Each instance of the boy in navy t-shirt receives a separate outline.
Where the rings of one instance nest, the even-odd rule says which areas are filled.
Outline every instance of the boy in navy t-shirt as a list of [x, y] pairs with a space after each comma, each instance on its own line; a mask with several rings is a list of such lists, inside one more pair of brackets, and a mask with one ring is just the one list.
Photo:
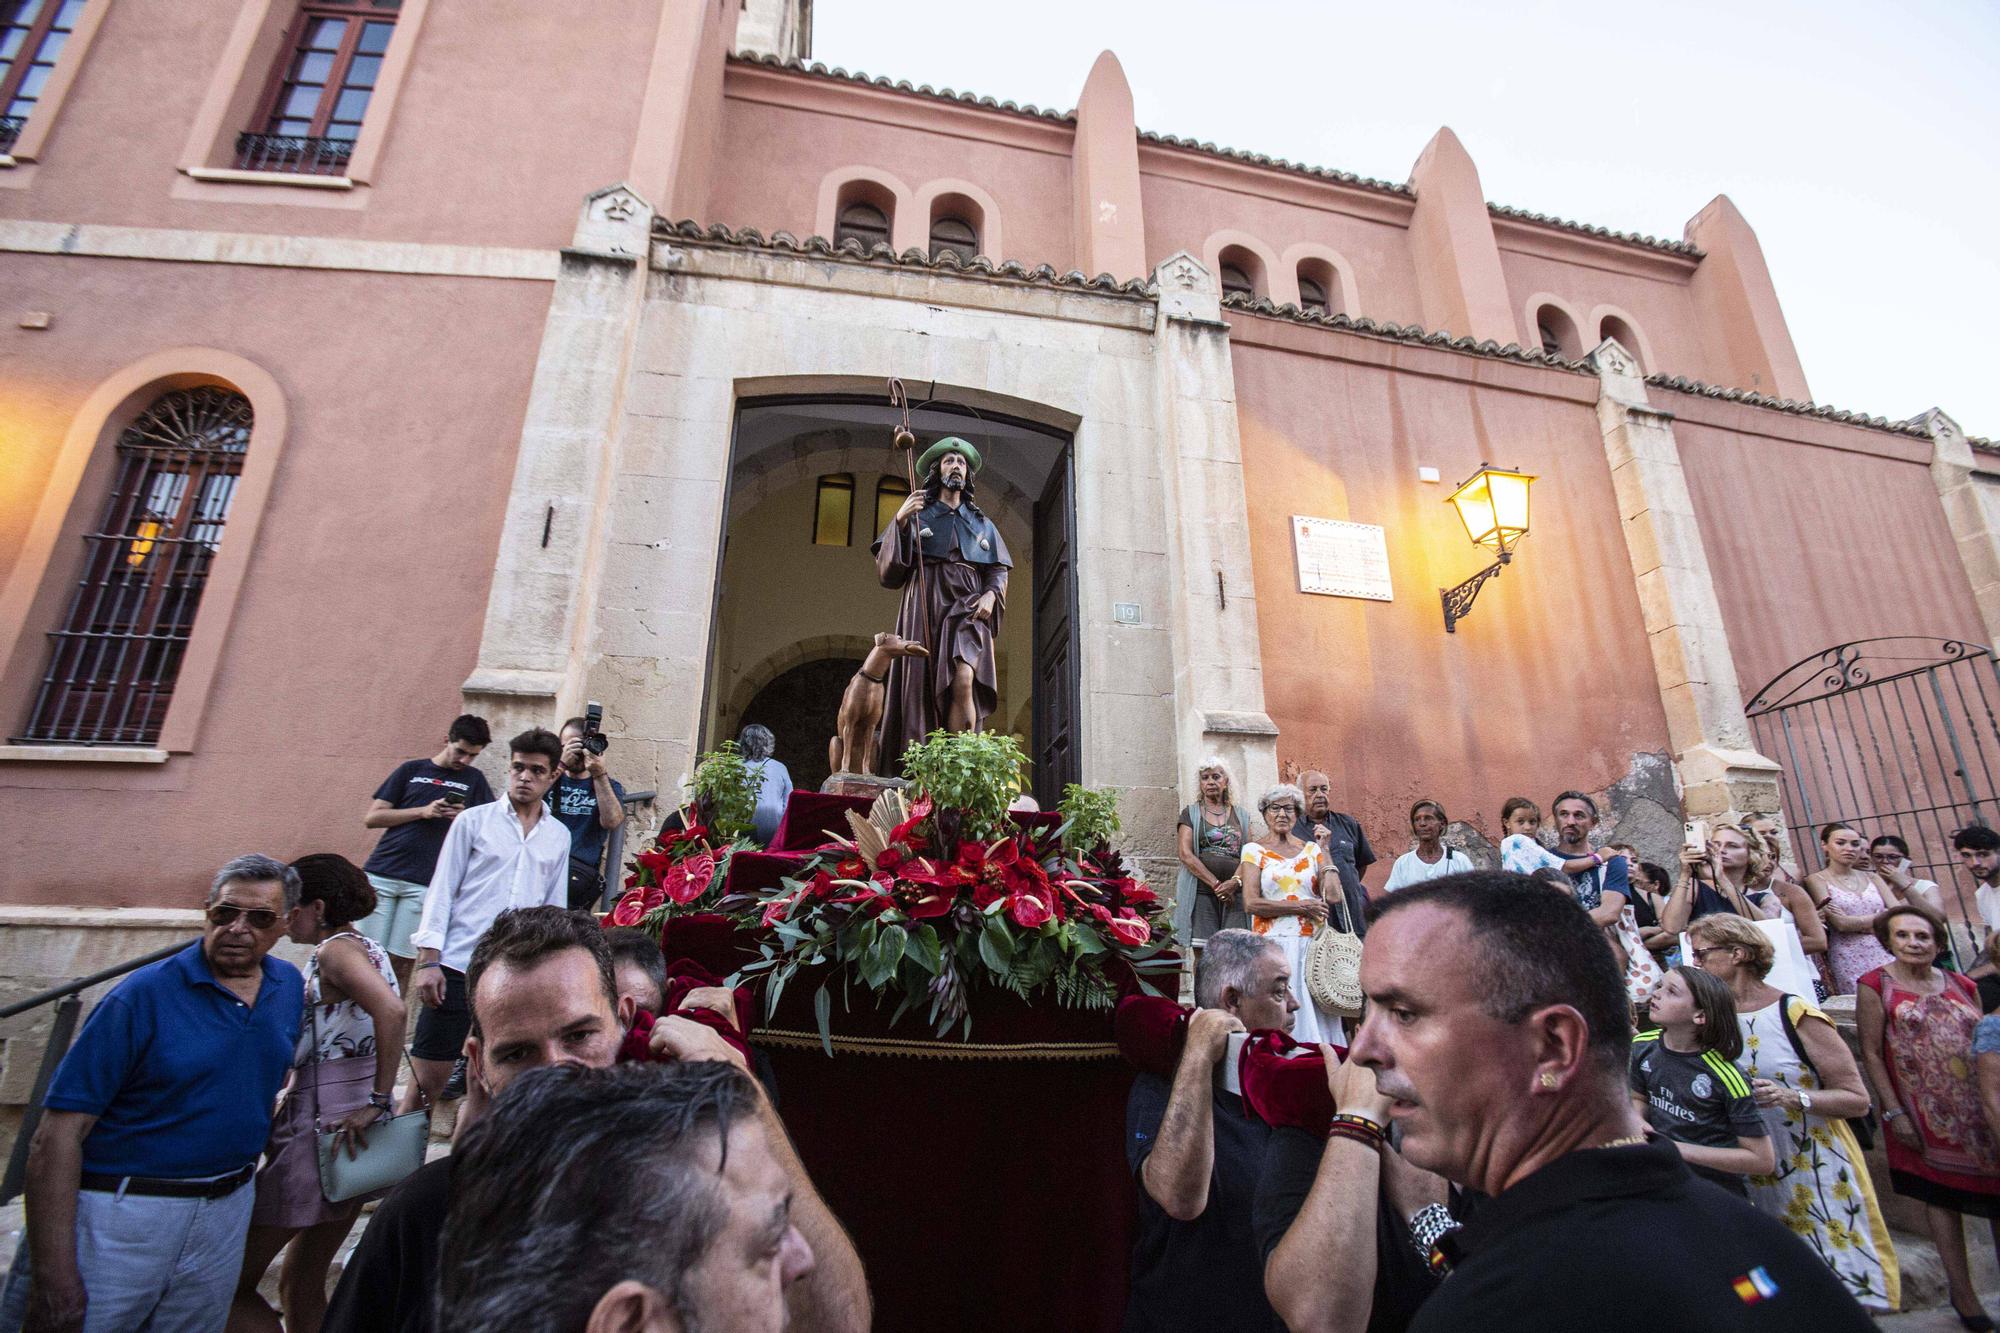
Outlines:
[[474, 715], [461, 715], [451, 723], [444, 748], [432, 758], [410, 760], [398, 766], [375, 791], [363, 825], [386, 830], [363, 868], [377, 892], [377, 907], [354, 928], [387, 949], [401, 990], [406, 995], [416, 952], [409, 939], [421, 919], [422, 901], [452, 821], [462, 809], [495, 800], [486, 778], [472, 763], [492, 739], [486, 721]]

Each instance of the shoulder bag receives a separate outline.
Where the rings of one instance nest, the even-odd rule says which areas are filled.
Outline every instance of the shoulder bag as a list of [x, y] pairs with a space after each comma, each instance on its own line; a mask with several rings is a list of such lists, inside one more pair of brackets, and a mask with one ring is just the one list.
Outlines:
[[[352, 1157], [337, 1140], [337, 1132], [324, 1129], [320, 1121], [318, 1076], [313, 1079], [313, 1110], [319, 1178], [325, 1199], [335, 1204], [392, 1187], [423, 1165], [430, 1138], [430, 1111], [420, 1109], [397, 1115], [384, 1115], [367, 1129], [365, 1145], [356, 1148]], [[312, 1033], [313, 1066], [320, 1064], [317, 1030], [318, 997], [309, 993], [306, 998]]]
[[[1781, 996], [1779, 1006], [1781, 1021], [1786, 1037], [1800, 1061], [1813, 1075], [1821, 1089], [1825, 1089], [1825, 1081], [1799, 1036], [1791, 1006], [1795, 998], [1803, 1006], [1810, 1003], [1802, 997], [1787, 993]], [[1875, 1147], [1875, 1131], [1876, 1117], [1871, 1098], [1871, 1106], [1863, 1116], [1850, 1118], [1846, 1122], [1862, 1150], [1867, 1152]]]
[[1359, 981], [1359, 971], [1363, 942], [1352, 930], [1345, 898], [1335, 872], [1335, 891], [1326, 901], [1339, 903], [1340, 927], [1335, 929], [1331, 918], [1316, 931], [1308, 950], [1305, 966], [1307, 993], [1318, 1007], [1340, 1017], [1355, 1017], [1361, 1013], [1363, 997]]

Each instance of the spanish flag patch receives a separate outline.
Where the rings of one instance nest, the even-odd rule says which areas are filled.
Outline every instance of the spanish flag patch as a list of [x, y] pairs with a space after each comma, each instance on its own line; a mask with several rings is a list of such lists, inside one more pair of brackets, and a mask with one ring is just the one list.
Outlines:
[[1753, 1305], [1776, 1295], [1780, 1287], [1770, 1276], [1765, 1268], [1760, 1266], [1733, 1280], [1733, 1287], [1740, 1300], [1747, 1305]]

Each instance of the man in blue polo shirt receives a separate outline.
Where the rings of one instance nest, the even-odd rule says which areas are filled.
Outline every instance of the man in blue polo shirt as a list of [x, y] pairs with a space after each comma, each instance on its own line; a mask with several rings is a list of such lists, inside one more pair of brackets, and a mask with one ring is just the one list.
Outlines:
[[266, 956], [285, 932], [301, 888], [297, 873], [269, 856], [249, 855], [232, 860], [219, 871], [208, 895], [204, 936], [177, 954], [133, 972], [100, 1002], [56, 1072], [28, 1161], [26, 1235], [0, 1298], [0, 1328], [103, 1330], [220, 1330], [228, 1317], [255, 1193], [250, 1181], [271, 1127], [274, 1101], [293, 1058], [303, 1016], [303, 981], [296, 967]]

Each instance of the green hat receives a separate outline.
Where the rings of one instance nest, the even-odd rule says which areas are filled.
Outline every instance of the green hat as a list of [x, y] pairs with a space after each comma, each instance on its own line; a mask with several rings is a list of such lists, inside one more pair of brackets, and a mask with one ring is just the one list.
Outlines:
[[982, 468], [982, 458], [976, 447], [961, 437], [949, 436], [941, 439], [926, 449], [920, 458], [916, 471], [920, 477], [928, 475], [931, 469], [944, 455], [955, 452], [964, 456], [968, 464], [969, 474], [976, 474]]

